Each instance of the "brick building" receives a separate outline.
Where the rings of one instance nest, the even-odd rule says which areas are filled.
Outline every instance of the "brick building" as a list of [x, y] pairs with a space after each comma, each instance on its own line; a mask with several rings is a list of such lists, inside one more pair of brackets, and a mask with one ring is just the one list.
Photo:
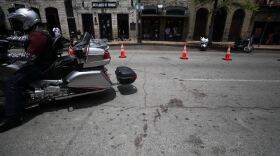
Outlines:
[[[47, 26], [50, 31], [54, 26], [60, 27], [64, 36], [68, 37], [72, 34], [79, 34], [87, 31], [97, 38], [105, 38], [112, 40], [123, 38], [134, 40], [138, 37], [144, 40], [157, 40], [161, 41], [165, 40], [172, 41], [198, 40], [200, 36], [208, 34], [211, 15], [212, 5], [199, 6], [195, 6], [192, 0], [31, 0], [27, 1], [23, 0], [1, 0], [0, 4], [2, 12], [6, 15], [18, 8], [23, 7], [30, 7], [40, 14], [41, 19]], [[215, 17], [213, 39], [215, 41], [232, 41], [240, 37], [246, 37], [256, 32], [256, 18], [259, 19], [263, 16], [261, 15], [254, 16], [252, 12], [239, 8], [232, 7], [231, 10], [219, 12]], [[7, 29], [16, 28], [17, 24], [5, 19], [5, 24]]]

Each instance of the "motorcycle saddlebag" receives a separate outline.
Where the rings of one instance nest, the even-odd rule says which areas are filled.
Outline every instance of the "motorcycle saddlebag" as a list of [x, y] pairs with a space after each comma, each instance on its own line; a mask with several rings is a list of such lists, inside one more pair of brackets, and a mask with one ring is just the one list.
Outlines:
[[118, 66], [115, 72], [117, 79], [118, 80], [120, 84], [130, 84], [134, 82], [136, 80], [137, 76], [137, 75], [131, 68], [123, 66], [120, 66], [119, 68]]

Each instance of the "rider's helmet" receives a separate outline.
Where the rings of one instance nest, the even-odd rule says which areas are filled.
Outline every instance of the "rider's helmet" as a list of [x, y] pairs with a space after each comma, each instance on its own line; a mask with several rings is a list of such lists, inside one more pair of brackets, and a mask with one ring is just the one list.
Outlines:
[[18, 9], [14, 12], [9, 14], [8, 17], [8, 19], [12, 19], [20, 21], [22, 24], [23, 30], [28, 30], [33, 27], [37, 24], [41, 22], [41, 21], [38, 15], [34, 10], [27, 8], [22, 8]]

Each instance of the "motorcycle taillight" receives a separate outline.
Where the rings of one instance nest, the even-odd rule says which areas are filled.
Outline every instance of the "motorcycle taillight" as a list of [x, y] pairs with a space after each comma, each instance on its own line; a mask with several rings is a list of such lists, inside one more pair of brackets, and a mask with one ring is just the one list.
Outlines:
[[69, 48], [68, 51], [69, 56], [70, 55], [74, 55], [75, 51], [73, 49]]
[[110, 59], [111, 57], [109, 52], [104, 52], [103, 59]]

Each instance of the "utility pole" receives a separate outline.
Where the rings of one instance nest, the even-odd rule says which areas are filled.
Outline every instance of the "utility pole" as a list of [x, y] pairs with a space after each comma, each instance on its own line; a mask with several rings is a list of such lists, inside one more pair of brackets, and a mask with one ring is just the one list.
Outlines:
[[136, 30], [137, 36], [137, 43], [141, 43], [142, 39], [142, 27], [141, 25], [142, 23], [140, 15], [142, 5], [141, 7], [141, 0], [137, 0], [136, 11], [136, 28], [137, 32]]

